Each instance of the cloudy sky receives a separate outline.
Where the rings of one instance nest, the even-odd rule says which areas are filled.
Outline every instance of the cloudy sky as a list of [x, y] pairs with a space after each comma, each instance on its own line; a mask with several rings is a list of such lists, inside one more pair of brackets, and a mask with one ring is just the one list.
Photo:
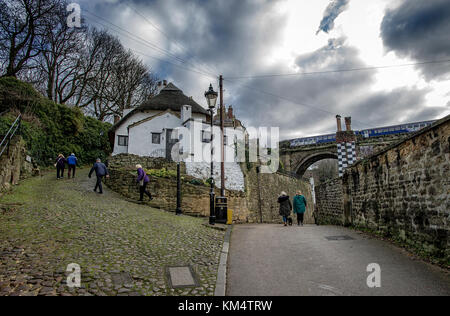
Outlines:
[[[313, 0], [79, 0], [83, 16], [89, 24], [108, 29], [119, 37], [125, 46], [138, 53], [159, 78], [171, 81], [200, 104], [206, 106], [203, 94], [211, 82], [218, 90], [217, 75], [222, 74], [225, 79], [225, 103], [233, 106], [238, 117], [248, 126], [278, 126], [283, 139], [335, 132], [335, 115], [352, 116], [354, 129], [358, 129], [440, 118], [450, 113], [450, 1], [446, 0]], [[328, 71], [368, 68], [364, 70], [340, 72]], [[423, 62], [449, 60], [444, 63], [423, 63]], [[270, 76], [289, 73], [289, 76]], [[402, 67], [384, 67], [402, 64]]]

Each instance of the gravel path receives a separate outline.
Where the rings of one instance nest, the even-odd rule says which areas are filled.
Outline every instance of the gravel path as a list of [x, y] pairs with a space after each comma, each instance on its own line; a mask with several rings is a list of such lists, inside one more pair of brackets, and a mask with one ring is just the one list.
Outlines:
[[[0, 201], [0, 295], [213, 295], [220, 253], [225, 233], [204, 226], [205, 219], [184, 216], [178, 217], [171, 213], [153, 209], [147, 206], [131, 203], [104, 187], [104, 195], [93, 193], [94, 179], [87, 179], [87, 170], [79, 170], [75, 180], [56, 180], [52, 174], [27, 180], [15, 188], [13, 192], [2, 197]], [[170, 289], [165, 274], [166, 267], [190, 265], [196, 273], [200, 284], [197, 288]], [[81, 288], [71, 289], [66, 285], [67, 267], [71, 262], [81, 266]]]

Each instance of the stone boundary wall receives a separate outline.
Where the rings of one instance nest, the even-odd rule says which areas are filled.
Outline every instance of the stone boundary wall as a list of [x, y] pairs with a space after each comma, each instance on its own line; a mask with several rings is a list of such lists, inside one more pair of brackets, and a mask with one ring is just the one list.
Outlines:
[[33, 169], [32, 163], [26, 160], [27, 152], [24, 140], [19, 136], [15, 136], [10, 144], [9, 155], [8, 155], [6, 150], [0, 158], [0, 192], [4, 192], [9, 190], [13, 185], [17, 185], [19, 181], [31, 176], [37, 172], [38, 173], [39, 171]]
[[[129, 154], [118, 154], [120, 155], [111, 156], [107, 159], [108, 167], [111, 168], [125, 168], [134, 169], [137, 164], [142, 165], [144, 169], [160, 169], [164, 168], [167, 170], [177, 170], [177, 164], [164, 158], [141, 157], [141, 156]], [[181, 163], [181, 173], [186, 173], [186, 167], [184, 163]]]
[[345, 223], [343, 208], [344, 203], [343, 198], [343, 191], [342, 180], [338, 178], [319, 185], [315, 187], [316, 201], [316, 208], [315, 212], [316, 218], [316, 223], [322, 225], [330, 224], [335, 225], [344, 225]]
[[[340, 224], [345, 224], [345, 218], [352, 225], [361, 228], [376, 231], [401, 242], [420, 253], [438, 258], [449, 266], [450, 256], [450, 146], [450, 115], [443, 119], [398, 143], [394, 144], [347, 169], [342, 179], [342, 206], [340, 210], [336, 209], [335, 215], [344, 219]], [[326, 221], [326, 215], [333, 215], [329, 205], [339, 205], [339, 194], [333, 196], [332, 191], [339, 191], [339, 182], [334, 181], [336, 188], [332, 190], [332, 184], [316, 187], [316, 196], [319, 201], [317, 214], [319, 218], [318, 222]]]
[[[314, 223], [314, 209], [310, 184], [296, 178], [281, 174], [257, 174], [255, 164], [249, 171], [246, 164], [242, 164], [240, 167], [245, 177], [245, 191], [226, 190], [229, 209], [233, 210], [233, 223], [257, 223], [261, 222], [268, 223], [281, 223], [282, 221], [279, 215], [279, 206], [277, 199], [281, 191], [286, 191], [292, 198], [298, 188], [302, 191], [309, 202], [305, 218], [305, 222], [310, 224]], [[135, 182], [136, 178], [135, 164], [140, 164], [147, 169], [156, 169], [165, 168], [173, 171], [177, 164], [163, 159], [148, 158], [124, 154], [115, 156], [109, 159], [109, 166], [111, 178], [105, 182], [112, 190], [124, 196], [137, 201], [139, 197], [138, 187]], [[206, 186], [189, 184], [185, 180], [182, 184], [182, 209], [185, 214], [209, 217], [209, 194], [210, 188]], [[150, 183], [148, 188], [155, 198], [149, 205], [153, 207], [164, 209], [170, 211], [176, 211], [176, 179], [154, 177], [150, 177]], [[186, 169], [182, 167], [182, 177], [187, 180], [194, 179], [185, 173]], [[216, 195], [219, 196], [220, 190], [216, 187]]]
[[[184, 214], [195, 216], [208, 217], [210, 213], [210, 200], [209, 196], [210, 188], [206, 186], [198, 185], [194, 185], [187, 183], [182, 183], [182, 203], [181, 207]], [[176, 211], [177, 182], [176, 179], [153, 177], [149, 176], [150, 182], [147, 188], [154, 195], [154, 200], [148, 203], [149, 206], [162, 209], [169, 211]], [[114, 191], [126, 197], [137, 201], [139, 198], [139, 188], [136, 182], [137, 175], [136, 171], [130, 168], [109, 168], [111, 178], [105, 181], [107, 186]], [[246, 197], [244, 192], [227, 190], [226, 195], [228, 198], [229, 209], [233, 210], [233, 221], [236, 223], [243, 223], [247, 222], [249, 216]], [[218, 197], [220, 194], [220, 190], [216, 188], [215, 192]], [[149, 200], [145, 195], [144, 200]], [[182, 177], [187, 177], [183, 173]]]
[[281, 191], [285, 191], [290, 197], [292, 202], [297, 190], [301, 190], [307, 201], [307, 210], [305, 214], [305, 224], [314, 224], [314, 207], [311, 187], [309, 183], [291, 176], [279, 173], [269, 174], [257, 173], [257, 168], [254, 164], [249, 171], [245, 163], [240, 166], [244, 173], [250, 218], [248, 222], [257, 223], [282, 223], [282, 219], [279, 214], [279, 205], [277, 201]]

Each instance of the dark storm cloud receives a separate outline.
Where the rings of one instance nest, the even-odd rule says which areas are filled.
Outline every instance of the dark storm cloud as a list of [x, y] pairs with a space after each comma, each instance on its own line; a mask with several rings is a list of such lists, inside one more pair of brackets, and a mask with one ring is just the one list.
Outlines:
[[[239, 85], [235, 86], [239, 93], [239, 102], [246, 105], [245, 112], [239, 113], [248, 121], [257, 123], [263, 126], [279, 126], [283, 137], [291, 137], [294, 132], [308, 133], [308, 131], [323, 132], [334, 127], [334, 116], [339, 113], [346, 113], [345, 105], [349, 102], [350, 91], [354, 93], [373, 83], [373, 71], [366, 72], [342, 73], [269, 79], [256, 79], [245, 84], [256, 89], [273, 93], [293, 101], [291, 102], [271, 96], [266, 95], [247, 89], [239, 89]], [[359, 67], [365, 65], [358, 57], [358, 50], [352, 47], [345, 46], [345, 38], [331, 39], [327, 45], [315, 51], [297, 57], [296, 62], [299, 72], [307, 72], [313, 70], [337, 69], [351, 67]]]
[[327, 33], [334, 28], [334, 22], [341, 13], [343, 12], [348, 8], [349, 0], [333, 0], [327, 7], [324, 13], [324, 16], [321, 22], [318, 30], [316, 34], [320, 33], [320, 31]]
[[[84, 0], [90, 9], [142, 37], [160, 36], [158, 40], [153, 39], [158, 45], [195, 64], [185, 67], [201, 69], [207, 68], [217, 74], [221, 73], [228, 77], [251, 74], [292, 73], [291, 65], [276, 63], [269, 66], [264, 64], [265, 58], [273, 54], [273, 49], [277, 49], [283, 36], [287, 19], [283, 12], [274, 8], [280, 1], [244, 0], [185, 1], [175, 0], [133, 1], [133, 6], [157, 25], [169, 36], [170, 40], [148, 25], [146, 21], [131, 11], [122, 2], [109, 3], [97, 0]], [[391, 92], [371, 92], [371, 87], [375, 82], [376, 70], [266, 79], [240, 80], [225, 80], [225, 103], [234, 107], [236, 115], [247, 126], [279, 126], [282, 138], [292, 138], [335, 131], [335, 114], [352, 115], [355, 128], [364, 128], [397, 123], [399, 118], [407, 120], [422, 116], [427, 119], [435, 117], [436, 111], [421, 112], [427, 91], [412, 88], [395, 90]], [[367, 67], [359, 56], [358, 49], [347, 44], [345, 38], [330, 39], [327, 44], [317, 50], [298, 56], [295, 60], [297, 71], [303, 72]], [[203, 94], [211, 81], [217, 91], [217, 81], [164, 63], [146, 59], [163, 78], [171, 80], [188, 95], [193, 95], [198, 103], [205, 105]], [[124, 37], [120, 38], [129, 45], [138, 45]], [[139, 48], [149, 54], [156, 54], [150, 48]], [[148, 29], [150, 33], [143, 33], [144, 26]], [[174, 43], [180, 43], [182, 48]]]
[[372, 127], [377, 127], [408, 122], [424, 121], [442, 116], [446, 107], [427, 107], [425, 97], [429, 91], [428, 89], [406, 88], [397, 88], [388, 92], [379, 92], [371, 94], [354, 102], [348, 108], [355, 117], [370, 121]]
[[[416, 0], [409, 0], [401, 3], [401, 5], [394, 9], [388, 10], [381, 25], [381, 34], [385, 47], [390, 51], [395, 51], [399, 56], [412, 58], [418, 61], [424, 61], [450, 59], [450, 1], [446, 0], [434, 0], [430, 1]], [[441, 78], [450, 76], [450, 63], [448, 64], [427, 65], [419, 66], [428, 80]]]
[[[246, 106], [238, 109], [240, 116], [253, 125], [260, 126], [280, 126], [282, 139], [296, 138], [302, 136], [325, 133], [331, 133], [335, 131], [335, 121], [334, 117], [337, 113], [345, 116], [349, 115], [353, 117], [353, 128], [357, 129], [398, 124], [400, 120], [407, 122], [419, 120], [426, 120], [437, 117], [443, 112], [443, 108], [436, 107], [430, 108], [425, 107], [425, 96], [430, 91], [413, 88], [400, 88], [384, 92], [370, 92], [370, 87], [375, 81], [376, 70], [362, 71], [282, 78], [275, 78], [271, 80], [255, 79], [244, 84], [254, 87], [255, 91], [241, 87], [237, 83], [232, 90], [237, 92], [237, 102]], [[296, 60], [300, 72], [307, 72], [311, 70], [321, 70], [355, 68], [366, 66], [358, 56], [359, 52], [356, 48], [346, 45], [344, 38], [330, 40], [328, 45], [310, 53], [299, 56]], [[283, 97], [282, 99], [259, 93], [255, 89], [270, 92]], [[295, 101], [290, 102], [283, 98]]]

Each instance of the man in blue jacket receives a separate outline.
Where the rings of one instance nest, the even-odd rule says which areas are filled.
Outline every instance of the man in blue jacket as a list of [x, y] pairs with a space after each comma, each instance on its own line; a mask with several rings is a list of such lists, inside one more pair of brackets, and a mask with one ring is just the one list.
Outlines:
[[95, 171], [97, 179], [94, 191], [97, 192], [97, 188], [99, 188], [99, 193], [103, 195], [102, 182], [103, 177], [109, 178], [109, 173], [106, 166], [102, 163], [100, 159], [97, 159], [96, 162], [90, 171], [89, 176], [90, 179], [92, 174]]
[[77, 159], [74, 153], [73, 153], [67, 158], [68, 168], [68, 176], [69, 180], [71, 176], [71, 172], [73, 169], [73, 178], [75, 178], [75, 174], [76, 170]]

